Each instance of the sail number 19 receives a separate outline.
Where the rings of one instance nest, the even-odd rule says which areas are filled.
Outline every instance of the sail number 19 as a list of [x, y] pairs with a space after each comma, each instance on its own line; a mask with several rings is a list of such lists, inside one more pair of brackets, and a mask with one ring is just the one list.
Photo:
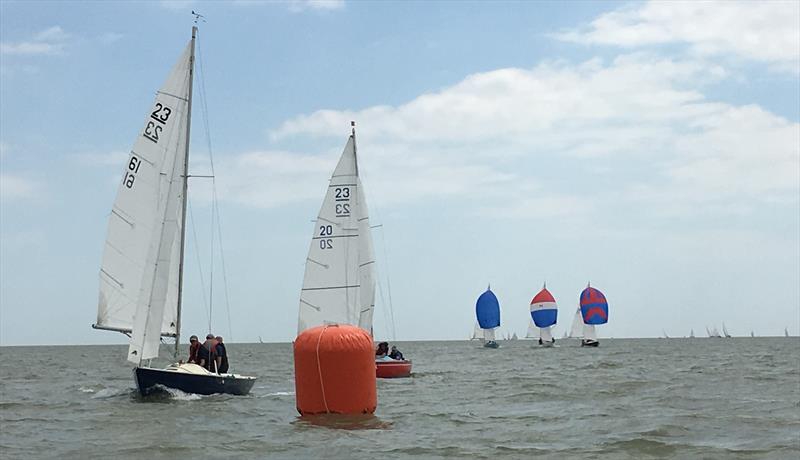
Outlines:
[[141, 159], [134, 154], [132, 154], [126, 171], [124, 177], [123, 182], [128, 189], [132, 188], [134, 184], [136, 176], [138, 172], [141, 165]]

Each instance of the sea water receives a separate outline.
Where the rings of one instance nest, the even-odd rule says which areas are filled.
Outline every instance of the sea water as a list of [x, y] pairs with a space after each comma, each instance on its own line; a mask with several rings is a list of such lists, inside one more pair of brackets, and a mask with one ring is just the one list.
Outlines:
[[233, 371], [259, 377], [249, 396], [198, 396], [175, 391], [143, 399], [135, 391], [130, 365], [124, 360], [125, 346], [0, 347], [0, 458], [185, 458], [300, 458], [461, 458], [465, 459], [538, 458], [634, 458], [800, 459], [800, 338], [601, 339], [600, 348], [580, 348], [575, 340], [559, 340], [555, 349], [539, 349], [530, 341], [503, 341], [499, 349], [483, 349], [478, 342], [398, 342], [399, 349], [415, 363], [411, 379], [378, 380], [378, 409], [372, 417], [299, 417], [295, 407], [291, 344], [227, 344]]

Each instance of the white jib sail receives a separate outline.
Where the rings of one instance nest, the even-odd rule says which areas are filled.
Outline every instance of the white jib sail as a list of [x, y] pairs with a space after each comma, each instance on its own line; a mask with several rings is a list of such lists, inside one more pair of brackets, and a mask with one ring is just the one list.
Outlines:
[[544, 328], [540, 328], [540, 337], [543, 342], [551, 342], [553, 338], [551, 328], [550, 326]]
[[184, 160], [191, 69], [192, 43], [190, 42], [156, 97], [153, 107], [149, 110], [142, 130], [125, 165], [124, 173], [111, 213], [100, 273], [100, 287], [97, 322], [96, 327], [133, 333], [130, 344], [128, 359], [135, 363], [158, 356], [160, 335], [176, 335], [180, 242], [182, 219], [183, 182], [186, 174]]
[[582, 329], [583, 321], [581, 312], [580, 308], [578, 308], [573, 319], [569, 333], [569, 337], [574, 338], [578, 338], [582, 337]]
[[527, 331], [525, 338], [537, 338], [537, 331], [536, 333], [537, 328], [534, 323], [532, 319], [532, 318], [529, 317], [529, 323]]
[[595, 325], [588, 324], [584, 324], [583, 327], [583, 335], [585, 339], [597, 340]]
[[484, 335], [484, 339], [487, 341], [496, 341], [495, 328], [491, 328], [489, 329], [483, 329]]
[[358, 173], [354, 138], [351, 134], [331, 179], [317, 219], [314, 225], [314, 231], [306, 263], [298, 317], [298, 334], [306, 329], [325, 324], [345, 324], [356, 325], [371, 332], [375, 292], [374, 253], [366, 203]]

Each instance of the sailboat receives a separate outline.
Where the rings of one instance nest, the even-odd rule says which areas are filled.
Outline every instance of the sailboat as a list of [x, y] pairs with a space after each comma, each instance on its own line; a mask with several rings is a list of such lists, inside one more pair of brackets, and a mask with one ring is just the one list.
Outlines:
[[[306, 263], [298, 315], [298, 334], [309, 328], [329, 324], [347, 324], [360, 327], [372, 334], [376, 283], [374, 250], [366, 200], [358, 168], [355, 122], [351, 122], [351, 133], [338, 163], [333, 172], [314, 227]], [[410, 360], [377, 361], [376, 377], [409, 377], [413, 366]]]
[[728, 332], [726, 328], [724, 321], [722, 325], [723, 333], [725, 338], [730, 338], [732, 337]]
[[483, 338], [483, 332], [476, 320], [471, 338], [469, 339], [472, 340], [482, 340]]
[[580, 309], [584, 324], [583, 331], [583, 338], [581, 344], [582, 347], [597, 347], [599, 344], [594, 326], [607, 323], [608, 319], [608, 304], [604, 294], [597, 289], [588, 286], [582, 292], [580, 298]]
[[788, 332], [788, 328], [785, 328], [784, 332], [785, 336], [786, 337], [790, 337]]
[[518, 336], [517, 336], [516, 332], [513, 332], [511, 337], [510, 340], [518, 340]]
[[528, 328], [526, 334], [524, 338], [527, 339], [538, 339], [539, 337], [538, 333], [538, 329], [534, 323], [532, 317], [529, 318], [529, 323]]
[[476, 303], [476, 316], [483, 333], [484, 343], [484, 347], [489, 348], [499, 348], [499, 344], [495, 340], [495, 329], [500, 326], [500, 311], [499, 302], [496, 296], [491, 290], [489, 286], [485, 292], [480, 295]]
[[551, 327], [557, 323], [557, 304], [551, 293], [546, 289], [546, 283], [541, 290], [534, 296], [530, 304], [530, 312], [533, 322], [539, 329], [539, 345], [545, 347], [553, 347], [555, 340], [552, 335]]
[[695, 338], [695, 333], [694, 335], [693, 327], [690, 331], [689, 339], [690, 338]]
[[750, 335], [751, 338], [755, 338], [754, 332], [755, 331], [751, 330]]
[[568, 338], [583, 338], [583, 318], [581, 312], [580, 306], [578, 306], [573, 317], [569, 332]]
[[188, 162], [194, 56], [197, 28], [193, 26], [191, 40], [157, 94], [153, 109], [148, 112], [141, 135], [137, 137], [127, 162], [111, 213], [100, 272], [98, 315], [93, 328], [120, 332], [130, 336], [127, 360], [136, 365], [133, 378], [141, 395], [148, 395], [159, 385], [191, 393], [208, 394], [218, 393], [247, 394], [255, 382], [255, 377], [211, 372], [196, 364], [174, 364], [163, 370], [147, 366], [143, 363], [158, 357], [161, 337], [174, 337], [176, 357], [180, 340], [180, 320], [182, 295]]

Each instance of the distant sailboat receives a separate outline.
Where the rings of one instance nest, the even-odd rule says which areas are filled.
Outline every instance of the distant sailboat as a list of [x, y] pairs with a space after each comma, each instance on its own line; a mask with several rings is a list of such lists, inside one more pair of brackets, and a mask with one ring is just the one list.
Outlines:
[[691, 338], [695, 338], [695, 335], [693, 329], [691, 329], [689, 337]]
[[755, 336], [753, 331], [751, 330], [750, 334], [751, 338], [754, 338]]
[[583, 319], [584, 327], [584, 337], [580, 346], [589, 347], [597, 347], [599, 344], [596, 333], [595, 326], [608, 323], [608, 303], [603, 293], [597, 289], [589, 286], [581, 293], [580, 300], [581, 314]]
[[551, 327], [557, 323], [557, 305], [555, 300], [551, 293], [547, 290], [545, 285], [534, 297], [530, 304], [530, 313], [534, 323], [539, 329], [539, 345], [546, 347], [552, 347], [555, 341], [552, 335]]
[[570, 338], [583, 338], [583, 320], [580, 307], [578, 307], [573, 317], [573, 321], [572, 321], [568, 336]]
[[728, 332], [726, 328], [724, 321], [722, 325], [723, 333], [725, 338], [730, 338], [732, 337]]
[[529, 323], [525, 338], [528, 339], [535, 339], [539, 337], [538, 335], [538, 331], [534, 323], [532, 318], [529, 318]]
[[495, 333], [495, 329], [500, 326], [500, 308], [498, 299], [488, 286], [486, 291], [480, 295], [476, 303], [476, 314], [478, 322], [483, 332], [484, 346], [488, 348], [499, 348], [499, 344], [496, 342]]
[[785, 332], [785, 337], [790, 337], [788, 332], [788, 328], [785, 328], [784, 334]]
[[483, 338], [483, 332], [478, 323], [476, 321], [474, 328], [473, 333], [470, 339], [471, 340], [482, 340]]
[[665, 339], [670, 339], [670, 338], [666, 332], [662, 328], [662, 332], [663, 334]]
[[511, 340], [518, 340], [518, 337], [516, 333], [514, 333], [516, 332], [512, 333]]

